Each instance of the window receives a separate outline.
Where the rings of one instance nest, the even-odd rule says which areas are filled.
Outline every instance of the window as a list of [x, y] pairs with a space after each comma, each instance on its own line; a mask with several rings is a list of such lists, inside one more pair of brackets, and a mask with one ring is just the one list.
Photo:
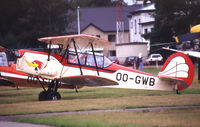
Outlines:
[[135, 18], [135, 34], [137, 34], [137, 22]]
[[148, 28], [144, 29], [144, 34], [147, 34], [148, 33], [148, 29], [146, 29]]
[[109, 56], [116, 56], [116, 51], [112, 50], [114, 51], [109, 51]]
[[[95, 61], [94, 57], [92, 53], [78, 53], [79, 59], [81, 65], [84, 66], [96, 67], [95, 62]], [[109, 59], [102, 55], [95, 55], [96, 59], [97, 65], [99, 68], [103, 68], [111, 65], [112, 63]], [[75, 52], [69, 52], [68, 57], [68, 63], [71, 64], [78, 64], [78, 58]]]
[[131, 29], [133, 29], [133, 22], [131, 22]]
[[139, 34], [141, 34], [141, 19], [139, 19], [139, 25], [138, 23], [139, 27]]
[[151, 33], [153, 30], [153, 28], [151, 28]]
[[97, 35], [95, 36], [100, 38], [100, 35]]
[[116, 35], [108, 35], [108, 41], [112, 42], [116, 42]]

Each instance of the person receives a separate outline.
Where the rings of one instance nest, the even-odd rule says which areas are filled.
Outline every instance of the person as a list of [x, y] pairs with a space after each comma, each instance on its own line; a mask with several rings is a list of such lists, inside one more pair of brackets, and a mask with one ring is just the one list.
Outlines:
[[144, 68], [143, 63], [143, 61], [142, 58], [143, 60], [142, 53], [139, 53], [139, 70], [143, 70]]

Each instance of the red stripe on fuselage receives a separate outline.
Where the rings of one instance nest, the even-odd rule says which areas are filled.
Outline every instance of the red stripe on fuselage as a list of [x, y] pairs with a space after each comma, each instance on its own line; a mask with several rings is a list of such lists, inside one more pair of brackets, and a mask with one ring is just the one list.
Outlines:
[[118, 64], [113, 63], [111, 66], [105, 68], [105, 69], [114, 71], [121, 70], [133, 72], [137, 73], [151, 76], [156, 76], [148, 73], [147, 73], [137, 70], [126, 67]]
[[[97, 69], [101, 72], [112, 73], [118, 70], [123, 70], [133, 72], [147, 75], [152, 76], [156, 76], [154, 75], [140, 71], [125, 67], [124, 66], [113, 63], [113, 64], [110, 65], [110, 66], [103, 68], [99, 68]], [[67, 66], [78, 68], [79, 68], [79, 65], [75, 64], [69, 64], [67, 63], [67, 59], [64, 58], [61, 63], [62, 65]], [[48, 55], [48, 53], [44, 52], [35, 51], [25, 50], [21, 50], [22, 54], [25, 52], [35, 53], [44, 55]], [[97, 70], [96, 67], [83, 66], [83, 64], [81, 67], [82, 69], [86, 69], [95, 71]], [[62, 58], [63, 57], [57, 54], [51, 53], [50, 55], [54, 57], [59, 61], [61, 61]]]
[[14, 63], [11, 67], [1, 66], [0, 67], [0, 72], [5, 72], [9, 73], [14, 74], [25, 76], [30, 76], [28, 74], [21, 72], [20, 72], [16, 70], [16, 66]]

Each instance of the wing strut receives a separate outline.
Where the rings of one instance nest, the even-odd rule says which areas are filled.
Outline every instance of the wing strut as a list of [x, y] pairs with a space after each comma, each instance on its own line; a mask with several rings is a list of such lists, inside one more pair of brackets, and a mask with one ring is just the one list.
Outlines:
[[96, 56], [95, 56], [93, 44], [91, 42], [91, 46], [93, 54], [96, 67], [97, 71], [97, 75], [99, 76], [99, 71], [96, 59]]
[[77, 57], [78, 63], [80, 70], [81, 75], [83, 75], [83, 74], [80, 62], [77, 50], [74, 39], [72, 38], [73, 43], [74, 47]]
[[[59, 61], [62, 62], [66, 54], [66, 51], [68, 53], [69, 44], [68, 46], [67, 44], [67, 48], [65, 50], [61, 60]], [[67, 56], [68, 56], [68, 55], [67, 54]], [[67, 60], [68, 60], [68, 59], [67, 58]]]
[[50, 59], [51, 48], [52, 42], [50, 41], [48, 52], [48, 57], [47, 61], [51, 60]]

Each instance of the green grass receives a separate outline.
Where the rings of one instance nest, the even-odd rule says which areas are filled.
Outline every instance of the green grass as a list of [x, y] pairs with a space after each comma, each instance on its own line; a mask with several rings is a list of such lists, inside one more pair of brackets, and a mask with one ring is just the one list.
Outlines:
[[[59, 89], [63, 100], [56, 101], [52, 101], [38, 102], [38, 95], [42, 90], [42, 88], [31, 88], [21, 87], [17, 91], [16, 88], [12, 88], [0, 87], [0, 108], [1, 110], [0, 115], [26, 114], [35, 113], [53, 112], [74, 111], [92, 110], [105, 109], [117, 109], [121, 108], [124, 109], [128, 108], [145, 107], [167, 106], [186, 105], [200, 105], [200, 85], [197, 80], [197, 76], [195, 73], [195, 78], [193, 84], [187, 90], [181, 91], [181, 95], [176, 95], [175, 92], [154, 91], [140, 90], [124, 89], [120, 89], [97, 87], [85, 87], [79, 90], [79, 93], [75, 93], [75, 90]], [[159, 69], [146, 69], [143, 71], [156, 74], [159, 72]]]
[[138, 112], [119, 112], [107, 113], [85, 114], [63, 115], [32, 118], [20, 118], [14, 119], [14, 121], [21, 122], [26, 122], [40, 124], [44, 124], [52, 126], [61, 127], [178, 127], [186, 127], [190, 126], [193, 127], [199, 127], [200, 115], [200, 109], [188, 109], [186, 110], [174, 110], [158, 111], [148, 112], [150, 111]]
[[[124, 109], [146, 107], [168, 106], [189, 105], [200, 105], [200, 85], [197, 79], [197, 70], [195, 73], [195, 78], [193, 83], [187, 90], [181, 91], [181, 95], [176, 95], [175, 92], [153, 91], [138, 90], [124, 89], [120, 89], [97, 87], [85, 87], [79, 90], [79, 93], [75, 93], [74, 90], [58, 89], [62, 96], [62, 100], [56, 101], [52, 101], [38, 102], [38, 93], [42, 91], [42, 88], [30, 88], [22, 87], [18, 90], [15, 88], [6, 88], [0, 87], [0, 108], [1, 110], [0, 115], [28, 114], [32, 113], [36, 113], [78, 111], [92, 110], [109, 109]], [[200, 116], [200, 109], [189, 109], [187, 110], [179, 110], [157, 111], [152, 112], [147, 110], [140, 112], [121, 112], [109, 113], [87, 114], [64, 115], [58, 116], [53, 116], [33, 118], [20, 118], [13, 120], [20, 122], [27, 122], [41, 124], [46, 124], [51, 126], [66, 127], [124, 127], [135, 127], [133, 126], [142, 127], [183, 127], [191, 126], [194, 127], [199, 126]], [[156, 74], [158, 73], [160, 69], [145, 69], [144, 71], [149, 73]]]
[[142, 71], [156, 75], [158, 74], [161, 68], [146, 68]]

